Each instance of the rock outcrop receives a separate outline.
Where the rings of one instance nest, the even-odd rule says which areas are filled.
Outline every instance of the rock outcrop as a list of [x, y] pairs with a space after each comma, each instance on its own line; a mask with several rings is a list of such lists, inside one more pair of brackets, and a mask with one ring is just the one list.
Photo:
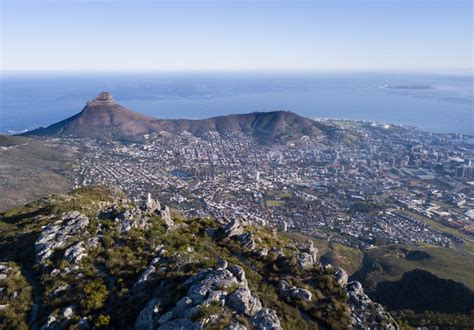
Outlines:
[[[211, 324], [219, 316], [211, 313], [207, 315], [206, 310], [212, 310], [210, 306], [222, 311], [226, 309], [251, 319], [256, 328], [264, 329], [267, 324], [280, 325], [279, 320], [275, 312], [271, 310], [263, 309], [260, 299], [249, 289], [244, 271], [240, 266], [231, 264], [224, 260], [216, 268], [204, 270], [185, 281], [183, 285], [186, 289], [185, 295], [177, 301], [175, 305], [165, 310], [159, 309], [160, 297], [152, 298], [141, 312], [135, 322], [135, 329], [151, 329], [157, 327], [161, 329], [203, 329], [206, 325]], [[236, 319], [230, 329], [242, 329], [242, 325]]]
[[318, 250], [314, 247], [313, 242], [308, 240], [300, 245], [299, 247], [299, 251], [295, 255], [296, 259], [297, 267], [302, 270], [309, 270], [313, 268], [318, 262], [317, 260], [317, 256]]
[[345, 270], [340, 267], [335, 267], [334, 274], [335, 278], [337, 282], [340, 286], [344, 286], [347, 284], [348, 280], [348, 275], [345, 271]]
[[351, 317], [352, 325], [356, 328], [380, 328], [393, 330], [398, 329], [398, 326], [389, 313], [386, 313], [381, 305], [372, 301], [364, 292], [363, 288], [360, 282], [354, 281], [347, 283], [346, 287], [349, 297], [349, 301], [351, 313]]
[[226, 239], [234, 239], [239, 243], [241, 247], [251, 251], [255, 250], [257, 245], [254, 239], [254, 234], [250, 231], [245, 231], [244, 225], [239, 219], [233, 219], [225, 225], [221, 230], [217, 238]]
[[288, 297], [292, 299], [302, 300], [307, 301], [311, 301], [312, 299], [312, 294], [309, 290], [295, 286], [290, 286], [288, 282], [284, 280], [280, 280], [278, 284], [279, 295], [285, 298]]
[[175, 224], [171, 217], [171, 211], [169, 207], [161, 205], [159, 201], [153, 199], [150, 193], [148, 193], [146, 198], [141, 201], [140, 207], [133, 207], [122, 212], [116, 217], [115, 221], [119, 223], [119, 233], [123, 234], [129, 231], [133, 228], [143, 229], [147, 229], [150, 222], [150, 217], [154, 215], [160, 216], [167, 226], [171, 228], [175, 226]]
[[148, 266], [141, 274], [138, 279], [135, 283], [133, 287], [134, 290], [140, 289], [150, 278], [150, 277], [154, 275], [159, 265], [161, 258], [166, 251], [163, 246], [164, 245], [161, 245], [156, 248], [155, 253], [156, 251], [156, 257], [152, 259], [152, 260]]
[[[46, 226], [35, 243], [36, 259], [39, 263], [43, 263], [57, 250], [65, 248], [69, 244], [70, 244], [87, 230], [87, 226], [89, 225], [89, 218], [77, 211], [64, 213], [60, 220]], [[77, 249], [73, 252], [74, 249], [69, 251], [69, 253], [73, 259], [74, 255], [73, 254], [78, 252]], [[79, 254], [75, 256], [76, 259], [79, 255], [83, 256], [84, 252], [81, 248]]]
[[[5, 234], [9, 241], [0, 239], [6, 248], [2, 254], [14, 256], [36, 256], [36, 264], [24, 273], [33, 278], [38, 290], [33, 290], [14, 261], [0, 264], [0, 317], [11, 317], [5, 324], [12, 328], [18, 314], [23, 321], [22, 326], [47, 329], [110, 327], [126, 328], [133, 324], [136, 329], [190, 329], [221, 328], [238, 330], [291, 328], [299, 325], [313, 329], [318, 324], [328, 328], [381, 328], [394, 329], [396, 324], [380, 305], [369, 299], [358, 282], [347, 283], [348, 275], [342, 268], [322, 265], [317, 258], [317, 250], [310, 240], [300, 244], [274, 230], [234, 219], [230, 222], [205, 218], [181, 219], [175, 224], [171, 216], [171, 211], [149, 196], [140, 203], [134, 203], [119, 194], [107, 196], [101, 188], [85, 188], [78, 192], [60, 197], [66, 199], [63, 206], [57, 196], [53, 203], [54, 208], [28, 206], [28, 211], [7, 220], [4, 230], [15, 230]], [[11, 240], [9, 235], [20, 233], [34, 240]], [[72, 205], [77, 206], [77, 211], [71, 211]]]

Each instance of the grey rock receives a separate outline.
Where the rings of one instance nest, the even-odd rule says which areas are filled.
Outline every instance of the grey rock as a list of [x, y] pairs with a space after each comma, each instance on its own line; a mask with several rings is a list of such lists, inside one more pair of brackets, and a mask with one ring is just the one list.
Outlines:
[[228, 265], [227, 261], [221, 258], [218, 258], [217, 263], [217, 265], [216, 265], [218, 269], [227, 269]]
[[267, 308], [263, 308], [258, 312], [251, 318], [251, 322], [256, 330], [281, 330], [280, 321], [277, 314], [274, 310]]
[[252, 294], [252, 292], [247, 288], [240, 288], [226, 298], [226, 305], [240, 314], [245, 314], [249, 316], [255, 315], [258, 311], [262, 309], [262, 306], [260, 300]]
[[284, 253], [281, 247], [272, 247], [270, 251], [271, 252], [275, 254], [276, 254], [277, 258], [279, 256], [284, 256]]
[[252, 232], [248, 232], [246, 233], [245, 233], [235, 236], [235, 239], [239, 242], [241, 247], [252, 251], [256, 248], [256, 245], [253, 234]]
[[7, 264], [3, 263], [0, 263], [0, 273], [3, 274], [7, 274], [9, 272], [9, 268]]
[[348, 280], [348, 275], [345, 271], [345, 270], [340, 267], [336, 267], [334, 273], [335, 278], [337, 282], [340, 286], [344, 286], [347, 284]]
[[223, 229], [223, 233], [224, 237], [229, 238], [233, 237], [234, 236], [242, 234], [244, 229], [240, 221], [236, 219], [232, 219]]
[[64, 308], [62, 312], [62, 316], [66, 319], [67, 319], [71, 318], [74, 314], [74, 308], [73, 306], [69, 306], [65, 308]]
[[303, 288], [295, 287], [291, 287], [290, 290], [290, 295], [296, 299], [298, 299], [306, 301], [311, 301], [312, 299], [312, 294], [310, 291]]
[[161, 324], [160, 323], [159, 329], [162, 330], [200, 330], [204, 329], [203, 325], [199, 322], [195, 322], [187, 318], [181, 318], [179, 319], [171, 320], [165, 323]]
[[79, 261], [85, 256], [86, 256], [86, 249], [85, 245], [82, 241], [73, 245], [67, 249], [66, 250], [64, 256], [66, 260], [72, 263], [75, 263]]
[[160, 245], [156, 247], [154, 251], [156, 256], [150, 263], [146, 269], [142, 272], [136, 282], [134, 283], [133, 288], [134, 291], [141, 289], [146, 282], [156, 273], [158, 267], [161, 260], [161, 256], [163, 256], [166, 251], [163, 245]]
[[361, 295], [364, 294], [364, 291], [362, 286], [360, 282], [356, 281], [351, 281], [353, 282], [348, 283], [346, 287], [346, 288], [348, 292], [352, 292], [355, 294]]
[[175, 225], [175, 224], [171, 217], [171, 212], [169, 207], [167, 206], [161, 208], [160, 213], [161, 218], [165, 223], [168, 227], [174, 227]]
[[311, 240], [307, 240], [307, 241], [301, 244], [300, 243], [299, 250], [302, 252], [310, 254], [315, 262], [317, 261], [317, 257], [318, 249], [314, 247], [314, 245], [312, 241]]
[[57, 287], [54, 291], [53, 289], [52, 295], [56, 296], [57, 295], [62, 292], [66, 291], [69, 287], [69, 285], [64, 285]]
[[312, 255], [306, 252], [297, 252], [296, 255], [297, 267], [302, 270], [308, 270], [313, 268], [314, 267], [314, 263], [315, 261]]
[[244, 325], [237, 321], [235, 321], [230, 325], [223, 329], [226, 330], [247, 330], [247, 326], [246, 328]]
[[[351, 314], [351, 321], [354, 328], [380, 328], [393, 330], [398, 328], [398, 326], [391, 316], [383, 310], [382, 306], [373, 302], [364, 292], [361, 283], [354, 281], [347, 284], [346, 287], [349, 297], [349, 303]], [[382, 325], [382, 321], [384, 321], [383, 328]]]
[[141, 310], [134, 324], [134, 329], [141, 330], [151, 330], [155, 328], [157, 323], [155, 320], [159, 313], [159, 299], [153, 298], [148, 301], [147, 305]]
[[[188, 311], [194, 306], [193, 301], [190, 297], [186, 296], [182, 298], [176, 303], [176, 306], [173, 311], [167, 313], [167, 314], [171, 313], [169, 318], [171, 319], [171, 316], [177, 317], [181, 317], [185, 316]], [[161, 323], [168, 322], [166, 321], [168, 320], [164, 321], [160, 319], [160, 323]]]
[[50, 224], [45, 227], [35, 243], [36, 258], [38, 262], [43, 262], [53, 254], [55, 250], [63, 248], [68, 243], [73, 242], [74, 237], [85, 232], [89, 223], [89, 218], [77, 211], [73, 211], [64, 214], [61, 219], [52, 224]]
[[283, 297], [290, 297], [291, 299], [295, 299], [307, 301], [311, 301], [312, 299], [312, 293], [308, 290], [299, 287], [293, 286], [290, 287], [287, 281], [283, 280], [281, 280], [278, 284], [278, 290], [279, 294]]
[[228, 270], [234, 275], [239, 282], [246, 282], [245, 272], [244, 269], [240, 266], [233, 264], [229, 266], [228, 265]]
[[152, 275], [156, 272], [156, 269], [154, 265], [149, 265], [141, 274], [138, 279], [134, 284], [133, 288], [136, 289], [140, 287], [146, 282], [147, 282]]
[[[205, 277], [197, 283], [191, 286], [188, 292], [188, 296], [192, 299], [195, 304], [203, 302], [206, 297], [210, 291], [214, 291], [229, 287], [229, 286], [238, 284], [238, 282], [234, 275], [228, 270], [217, 269], [217, 270], [204, 271], [206, 272]], [[196, 274], [197, 277], [198, 279], [200, 274]]]
[[161, 208], [159, 201], [155, 200], [151, 197], [151, 193], [148, 193], [146, 197], [142, 201], [141, 208], [143, 211], [152, 213], [160, 210]]

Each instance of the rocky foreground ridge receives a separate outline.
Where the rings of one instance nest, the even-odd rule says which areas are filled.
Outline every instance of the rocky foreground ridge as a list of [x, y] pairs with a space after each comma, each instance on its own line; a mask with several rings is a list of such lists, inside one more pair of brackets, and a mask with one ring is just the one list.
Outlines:
[[257, 227], [244, 221], [227, 221], [223, 219], [186, 219], [158, 202], [149, 195], [137, 204], [124, 197], [122, 193], [101, 188], [83, 188], [68, 195], [52, 196], [21, 208], [8, 211], [0, 215], [0, 223], [2, 231], [0, 255], [0, 326], [8, 328], [65, 329], [119, 328], [124, 329], [317, 329], [322, 326], [329, 328], [373, 328], [396, 329], [397, 325], [381, 306], [368, 298], [359, 282], [348, 282], [348, 276], [342, 268], [323, 265], [319, 262], [317, 250], [310, 241], [296, 242], [270, 228]]

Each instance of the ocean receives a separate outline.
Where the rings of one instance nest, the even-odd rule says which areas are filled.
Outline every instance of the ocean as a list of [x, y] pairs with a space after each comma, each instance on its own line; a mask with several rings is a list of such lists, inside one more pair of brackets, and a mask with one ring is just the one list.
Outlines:
[[157, 118], [188, 118], [195, 119], [221, 115], [259, 111], [289, 110], [310, 118], [326, 118], [374, 121], [414, 126], [426, 131], [448, 133], [458, 133], [474, 135], [473, 82], [471, 75], [374, 73], [233, 73], [171, 73], [167, 72], [135, 73], [10, 73], [2, 73], [0, 88], [0, 133], [10, 134], [52, 124], [77, 113], [83, 108], [86, 102], [102, 91], [109, 91], [116, 101], [132, 110]]

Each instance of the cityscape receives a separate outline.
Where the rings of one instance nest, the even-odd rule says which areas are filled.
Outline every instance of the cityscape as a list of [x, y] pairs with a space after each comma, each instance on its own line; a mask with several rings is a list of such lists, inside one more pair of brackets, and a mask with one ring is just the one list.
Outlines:
[[414, 245], [425, 243], [448, 247], [463, 241], [454, 234], [439, 231], [430, 221], [458, 229], [467, 234], [474, 234], [474, 153], [469, 140], [456, 135], [426, 133], [414, 128], [365, 122], [329, 121], [331, 125], [343, 127], [344, 137], [323, 142], [305, 136], [293, 143], [265, 145], [258, 143], [251, 137], [235, 132], [224, 134], [209, 131], [198, 137], [186, 132], [176, 135], [147, 135], [145, 143], [100, 142], [66, 139], [67, 143], [81, 151], [80, 164], [75, 171], [74, 178], [76, 187], [97, 184], [121, 187], [129, 196], [138, 199], [149, 192], [161, 198], [166, 204], [181, 210], [188, 216], [246, 219], [257, 224], [274, 226], [283, 230], [302, 232], [311, 236], [362, 248], [381, 242]]

